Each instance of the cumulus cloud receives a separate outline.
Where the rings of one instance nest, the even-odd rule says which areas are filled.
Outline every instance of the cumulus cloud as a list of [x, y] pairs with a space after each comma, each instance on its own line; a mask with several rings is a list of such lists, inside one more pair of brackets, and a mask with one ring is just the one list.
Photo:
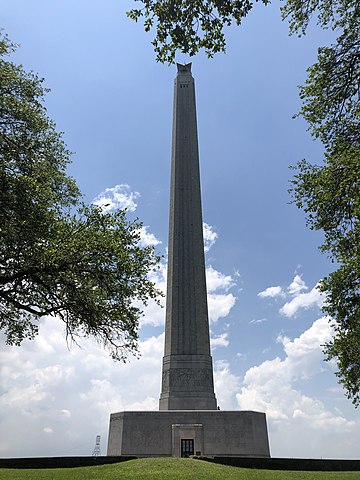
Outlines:
[[236, 302], [236, 297], [229, 291], [235, 284], [232, 277], [228, 275], [225, 275], [215, 269], [211, 266], [206, 267], [206, 275], [208, 295], [208, 303], [209, 317], [211, 322], [215, 322], [221, 318], [228, 316], [231, 310], [234, 306]]
[[217, 234], [212, 226], [204, 222], [203, 224], [203, 228], [204, 248], [205, 252], [208, 252], [212, 246], [213, 246], [216, 241], [218, 237], [218, 234]]
[[270, 417], [274, 419], [291, 417], [296, 406], [296, 402], [289, 401], [292, 396], [299, 394], [292, 389], [292, 382], [301, 379], [308, 379], [319, 373], [322, 368], [323, 356], [321, 345], [331, 339], [331, 327], [327, 317], [322, 317], [300, 336], [292, 341], [286, 337], [278, 337], [278, 341], [284, 346], [285, 359], [281, 360], [278, 356], [272, 360], [267, 360], [260, 365], [250, 368], [245, 375], [244, 382], [245, 386], [237, 397], [241, 408], [249, 408], [251, 403], [252, 408], [265, 409]]
[[214, 377], [215, 391], [217, 399], [218, 404], [222, 410], [231, 409], [229, 410], [236, 408], [236, 404], [235, 393], [239, 389], [240, 385], [240, 378], [232, 373], [230, 369], [230, 365], [228, 361], [224, 360], [217, 360], [214, 365]]
[[283, 290], [282, 290], [281, 286], [272, 286], [274, 287], [269, 287], [265, 289], [265, 290], [258, 293], [258, 296], [261, 298], [274, 298], [279, 296], [283, 296], [284, 294]]
[[206, 275], [207, 289], [209, 293], [211, 293], [220, 290], [228, 291], [232, 287], [236, 284], [234, 282], [230, 275], [225, 275], [215, 269], [210, 265], [206, 269]]
[[303, 292], [304, 290], [308, 290], [308, 288], [301, 276], [296, 274], [288, 287], [284, 289], [280, 286], [269, 287], [263, 291], [259, 292], [258, 295], [261, 298], [287, 297], [289, 299], [280, 309], [281, 314], [289, 318], [295, 316], [298, 311], [302, 309], [309, 309], [315, 307], [322, 307], [324, 300], [324, 295], [319, 292], [318, 283], [310, 292]]
[[220, 346], [221, 347], [226, 347], [229, 345], [228, 334], [229, 333], [224, 333], [219, 335], [210, 337], [210, 341], [211, 347], [213, 350]]
[[[82, 343], [82, 349], [75, 347], [69, 351], [63, 334], [63, 323], [53, 318], [44, 318], [42, 322], [39, 335], [33, 342], [25, 341], [21, 347], [2, 347], [2, 375], [0, 401], [2, 416], [0, 423], [0, 456], [81, 455], [91, 453], [95, 436], [100, 433], [104, 443], [102, 447], [105, 452], [109, 413], [125, 409], [157, 409], [161, 374], [161, 362], [164, 338], [163, 334], [145, 339], [140, 342], [141, 359], [131, 358], [126, 365], [113, 362], [106, 352], [90, 339]], [[57, 434], [49, 435], [52, 431]]]
[[139, 306], [144, 313], [140, 320], [140, 325], [161, 326], [164, 324], [165, 316], [165, 311], [164, 307], [166, 303], [166, 299], [165, 296], [166, 292], [167, 270], [167, 264], [164, 262], [160, 262], [159, 269], [150, 273], [149, 279], [155, 283], [157, 289], [158, 289], [163, 293], [164, 297], [160, 299], [160, 306], [154, 301], [150, 299], [146, 306], [140, 305]]
[[236, 299], [233, 294], [229, 293], [227, 294], [208, 294], [208, 306], [210, 322], [215, 322], [222, 318], [228, 316], [231, 310], [236, 303]]
[[[355, 432], [358, 427], [354, 421], [349, 421], [337, 411], [329, 410], [321, 400], [302, 392], [298, 381], [308, 381], [324, 370], [323, 355], [321, 345], [330, 340], [332, 332], [328, 317], [323, 317], [314, 322], [312, 326], [297, 338], [291, 340], [286, 337], [279, 337], [278, 341], [283, 345], [285, 358], [281, 360], [278, 356], [272, 360], [268, 360], [248, 370], [244, 378], [244, 385], [236, 397], [240, 408], [266, 412], [270, 424], [271, 438], [280, 444], [286, 451], [286, 443], [282, 439], [288, 437], [285, 430], [301, 432], [300, 439], [308, 438], [312, 449], [312, 456], [316, 456], [316, 451], [322, 450], [314, 443], [324, 441], [329, 432], [333, 435], [345, 436]], [[293, 438], [291, 446], [292, 456], [296, 455], [297, 438]], [[307, 451], [308, 446], [303, 444], [301, 448], [302, 452]]]
[[300, 293], [301, 293], [302, 290], [307, 290], [308, 288], [305, 283], [302, 279], [300, 275], [295, 275], [294, 279], [288, 287], [288, 293], [292, 295], [296, 295]]
[[155, 246], [162, 243], [160, 240], [158, 240], [154, 234], [148, 231], [149, 226], [142, 226], [139, 231], [140, 237], [140, 246], [144, 247], [151, 246]]
[[126, 184], [120, 184], [110, 188], [106, 188], [106, 190], [102, 192], [94, 199], [93, 199], [92, 203], [102, 208], [105, 213], [120, 209], [126, 209], [131, 212], [135, 211], [137, 207], [136, 199], [140, 197], [140, 192], [132, 191], [130, 186]]
[[318, 289], [318, 284], [310, 292], [304, 293], [297, 293], [293, 299], [283, 305], [284, 306], [280, 309], [280, 313], [288, 317], [292, 317], [301, 309], [308, 309], [316, 306], [321, 308], [324, 301], [324, 297], [322, 293]]

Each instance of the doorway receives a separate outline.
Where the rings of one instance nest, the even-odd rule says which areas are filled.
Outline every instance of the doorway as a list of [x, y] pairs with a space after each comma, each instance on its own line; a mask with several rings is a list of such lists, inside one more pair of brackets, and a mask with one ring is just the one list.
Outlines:
[[192, 455], [194, 455], [194, 439], [181, 439], [181, 457], [188, 457]]
[[193, 455], [199, 452], [199, 456], [204, 453], [203, 425], [194, 423], [182, 424], [172, 424], [172, 456], [177, 458]]

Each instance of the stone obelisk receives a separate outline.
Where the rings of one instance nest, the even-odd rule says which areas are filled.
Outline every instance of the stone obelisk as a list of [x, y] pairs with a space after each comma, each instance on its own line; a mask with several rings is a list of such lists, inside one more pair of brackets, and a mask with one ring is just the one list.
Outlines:
[[127, 411], [110, 413], [108, 456], [133, 455], [138, 457], [187, 456], [217, 456], [270, 457], [266, 418], [263, 412], [218, 410], [214, 392], [212, 363], [210, 347], [202, 221], [198, 145], [194, 80], [191, 74], [191, 64], [177, 66], [178, 70], [175, 81], [170, 206], [170, 215], [165, 342], [163, 362], [162, 389], [158, 411]]
[[162, 391], [159, 404], [160, 410], [213, 410], [217, 408], [214, 391], [212, 361], [210, 353], [209, 324], [207, 302], [201, 200], [197, 126], [194, 79], [191, 74], [191, 64], [179, 65], [174, 87], [174, 102], [170, 202], [167, 290], [166, 305], [165, 348], [163, 360]]

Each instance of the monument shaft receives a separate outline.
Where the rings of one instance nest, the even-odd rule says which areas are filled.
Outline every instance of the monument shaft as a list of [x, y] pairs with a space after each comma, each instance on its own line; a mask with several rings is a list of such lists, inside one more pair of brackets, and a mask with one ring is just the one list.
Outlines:
[[200, 180], [194, 80], [191, 74], [191, 64], [179, 65], [174, 87], [174, 103], [170, 203], [170, 213], [165, 340], [165, 349], [163, 361], [162, 391], [159, 404], [160, 410], [211, 410], [217, 408], [214, 391], [212, 361], [210, 353], [210, 345], [202, 222]]

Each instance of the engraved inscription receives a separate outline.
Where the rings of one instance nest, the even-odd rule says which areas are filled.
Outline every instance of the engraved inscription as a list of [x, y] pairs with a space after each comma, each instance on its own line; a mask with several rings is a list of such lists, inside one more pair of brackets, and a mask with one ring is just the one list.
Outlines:
[[186, 390], [191, 389], [195, 389], [207, 387], [213, 388], [212, 370], [208, 368], [197, 369], [185, 368], [176, 368], [178, 369], [173, 369], [163, 372], [162, 383], [163, 391], [173, 387], [179, 388], [183, 388]]

